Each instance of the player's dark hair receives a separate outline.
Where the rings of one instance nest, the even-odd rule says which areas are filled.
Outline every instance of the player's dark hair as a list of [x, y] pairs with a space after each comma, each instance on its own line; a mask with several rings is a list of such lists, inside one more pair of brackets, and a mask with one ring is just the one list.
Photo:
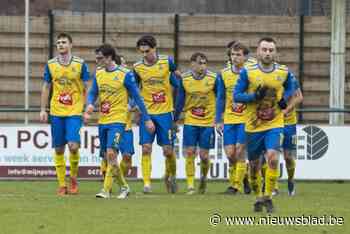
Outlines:
[[149, 46], [151, 48], [155, 48], [157, 45], [156, 39], [151, 35], [145, 35], [143, 36], [138, 40], [136, 44], [137, 48], [141, 47], [142, 46]]
[[67, 34], [69, 33], [61, 32], [63, 33], [59, 33], [57, 37], [57, 40], [63, 38], [67, 38], [71, 44], [73, 41], [71, 35]]
[[[102, 45], [97, 49], [99, 49], [99, 53], [100, 51], [104, 57], [107, 57], [111, 56], [112, 60], [114, 60], [117, 64], [117, 56], [116, 51], [112, 45], [108, 44], [104, 44]], [[120, 61], [120, 58], [119, 59]]]
[[206, 55], [200, 52], [196, 52], [193, 54], [192, 55], [190, 59], [191, 62], [196, 62], [198, 57], [202, 58], [200, 59], [205, 59], [207, 63], [208, 61], [208, 59]]
[[274, 43], [276, 45], [277, 44], [275, 40], [276, 39], [274, 39], [271, 37], [265, 37], [261, 38], [258, 42], [258, 47], [261, 43], [261, 42], [265, 41], [270, 43]]
[[241, 50], [243, 51], [243, 55], [246, 56], [250, 53], [250, 51], [247, 46], [246, 47], [243, 43], [239, 42], [235, 42], [237, 43], [233, 44], [230, 50], [231, 53], [232, 50], [236, 51]]
[[[117, 65], [121, 65], [121, 61], [120, 54], [119, 56], [116, 50], [115, 51], [115, 58], [112, 57], [112, 58], [115, 62]], [[98, 54], [100, 52], [105, 56], [102, 52], [102, 48], [106, 47], [105, 46], [105, 45], [112, 46], [108, 44], [104, 44], [102, 45], [101, 45], [95, 49], [95, 54]]]

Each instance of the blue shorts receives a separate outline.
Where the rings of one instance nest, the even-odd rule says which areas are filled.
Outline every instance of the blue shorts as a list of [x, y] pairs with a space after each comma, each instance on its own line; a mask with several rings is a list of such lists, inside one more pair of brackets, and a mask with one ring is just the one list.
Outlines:
[[124, 132], [125, 128], [125, 124], [119, 123], [114, 123], [112, 124], [101, 124], [98, 126], [98, 130], [100, 143], [100, 155], [102, 158], [107, 150], [108, 149], [112, 149], [119, 150], [120, 148], [120, 142]]
[[145, 122], [144, 118], [141, 118], [140, 129], [140, 145], [147, 144], [153, 144], [156, 135], [157, 137], [157, 144], [160, 146], [169, 145], [173, 146], [173, 145], [175, 138], [175, 134], [172, 130], [173, 124], [173, 117], [171, 112], [163, 114], [151, 115], [150, 116], [150, 117], [154, 124], [156, 129], [154, 133], [149, 133], [146, 128], [145, 126]]
[[188, 125], [184, 125], [183, 134], [183, 147], [194, 147], [198, 146], [198, 144], [201, 149], [210, 149], [214, 148], [215, 144], [215, 132], [213, 127], [204, 127]]
[[134, 148], [133, 135], [133, 131], [131, 130], [126, 130], [128, 131], [124, 131], [124, 132], [121, 139], [120, 144], [120, 150], [122, 155], [127, 154], [131, 156], [134, 154]]
[[244, 144], [246, 143], [246, 139], [245, 124], [243, 123], [239, 124], [224, 124], [223, 136], [224, 138], [224, 146], [229, 145]]
[[283, 142], [283, 149], [288, 150], [296, 150], [296, 141], [295, 143], [296, 137], [296, 125], [285, 125], [285, 126], [283, 130], [284, 137]]
[[264, 152], [271, 149], [280, 151], [281, 149], [281, 145], [283, 138], [283, 128], [273, 128], [275, 129], [265, 130], [267, 131], [257, 132], [247, 133], [247, 142], [248, 160], [250, 161], [259, 159], [259, 158], [263, 153]]
[[54, 148], [63, 146], [69, 142], [79, 143], [80, 145], [80, 130], [82, 126], [82, 117], [80, 116], [69, 116], [65, 117], [53, 116], [51, 114], [50, 119], [51, 124], [52, 146]]

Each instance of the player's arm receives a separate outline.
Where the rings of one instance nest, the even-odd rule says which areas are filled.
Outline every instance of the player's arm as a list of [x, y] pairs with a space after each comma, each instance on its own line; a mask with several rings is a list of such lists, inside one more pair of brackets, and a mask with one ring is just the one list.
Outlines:
[[288, 113], [299, 104], [303, 101], [303, 96], [300, 87], [299, 83], [295, 77], [294, 80], [294, 90], [295, 90], [291, 98], [289, 99], [287, 107], [285, 111], [287, 113]]
[[91, 118], [91, 114], [92, 114], [94, 110], [94, 106], [96, 101], [99, 94], [99, 91], [96, 78], [95, 75], [92, 81], [92, 85], [91, 85], [87, 94], [86, 103], [87, 103], [85, 111], [83, 117], [84, 117], [84, 121], [86, 122]]
[[46, 64], [44, 72], [44, 80], [42, 86], [41, 94], [40, 115], [40, 121], [44, 123], [46, 123], [48, 120], [48, 115], [46, 111], [46, 108], [48, 104], [48, 102], [50, 91], [52, 79], [48, 65]]
[[84, 62], [82, 65], [81, 76], [82, 82], [83, 80], [85, 90], [89, 90], [88, 89], [91, 84], [91, 78], [87, 64]]
[[295, 79], [294, 75], [290, 72], [288, 71], [287, 79], [285, 80], [284, 85], [283, 83], [284, 89], [283, 96], [278, 102], [279, 107], [282, 109], [285, 114], [288, 113], [287, 110], [288, 105], [287, 101], [292, 97], [295, 91], [295, 89], [293, 80]]
[[223, 129], [222, 116], [224, 111], [225, 99], [225, 89], [223, 80], [221, 74], [219, 73], [216, 78], [215, 84], [216, 102], [216, 117], [215, 119], [216, 129], [218, 133], [218, 134], [222, 135]]
[[236, 102], [243, 103], [247, 103], [256, 101], [260, 96], [258, 98], [256, 93], [247, 93], [249, 83], [247, 70], [244, 67], [240, 72], [239, 78], [233, 92], [233, 100]]
[[125, 77], [124, 84], [130, 95], [134, 100], [139, 110], [140, 110], [145, 121], [146, 127], [150, 133], [155, 131], [155, 127], [148, 113], [142, 97], [140, 96], [140, 92], [136, 84], [135, 78], [133, 72], [128, 72]]
[[182, 112], [184, 107], [185, 101], [185, 90], [183, 85], [183, 81], [181, 80], [180, 79], [179, 84], [178, 93], [176, 99], [175, 109], [174, 114], [174, 120], [175, 122], [179, 120], [181, 112]]
[[173, 58], [169, 56], [168, 59], [169, 68], [170, 72], [174, 73], [176, 77], [180, 78], [181, 77], [181, 73], [178, 69], [177, 71], [177, 67]]

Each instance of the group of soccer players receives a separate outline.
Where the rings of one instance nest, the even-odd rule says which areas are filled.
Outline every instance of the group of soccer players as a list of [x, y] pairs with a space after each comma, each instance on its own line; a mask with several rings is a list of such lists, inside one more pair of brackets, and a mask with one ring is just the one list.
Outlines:
[[[225, 193], [232, 194], [243, 193], [243, 183], [247, 193], [250, 185], [257, 197], [254, 206], [254, 211], [261, 212], [265, 206], [267, 212], [273, 212], [272, 195], [277, 188], [279, 154], [283, 148], [288, 174], [288, 190], [290, 195], [294, 195], [294, 187], [296, 118], [295, 106], [302, 101], [302, 95], [297, 81], [287, 67], [276, 62], [276, 43], [273, 38], [265, 37], [259, 40], [257, 50], [257, 58], [250, 57], [249, 49], [243, 44], [237, 41], [229, 43], [227, 53], [229, 60], [225, 68], [217, 74], [208, 70], [208, 59], [204, 53], [198, 52], [193, 54], [190, 59], [190, 70], [181, 74], [177, 69], [173, 59], [168, 56], [158, 54], [156, 39], [150, 35], [141, 36], [135, 45], [143, 58], [128, 69], [124, 60], [110, 44], [103, 44], [95, 50], [96, 58], [96, 68], [91, 83], [87, 65], [82, 59], [72, 55], [72, 37], [68, 34], [62, 33], [57, 36], [57, 57], [49, 60], [45, 68], [44, 79], [42, 90], [40, 119], [43, 123], [48, 121], [47, 106], [51, 88], [50, 114], [52, 145], [55, 150], [54, 159], [59, 187], [57, 195], [78, 194], [78, 186], [77, 182], [80, 138], [79, 131], [84, 121], [89, 121], [97, 100], [99, 109], [98, 128], [102, 161], [101, 168], [104, 180], [103, 187], [96, 197], [110, 198], [114, 178], [120, 187], [119, 200], [129, 197], [130, 189], [125, 177], [129, 173], [131, 166], [131, 157], [134, 153], [131, 112], [135, 112], [140, 129], [140, 144], [142, 148], [142, 175], [144, 184], [143, 193], [151, 193], [152, 147], [155, 137], [162, 148], [165, 159], [165, 182], [167, 191], [174, 194], [177, 190], [176, 177], [176, 158], [174, 150], [174, 142], [180, 119], [183, 119], [183, 145], [186, 162], [187, 194], [195, 194], [195, 158], [198, 152], [200, 159], [200, 176], [198, 193], [205, 193], [210, 162], [209, 157], [209, 150], [214, 147], [215, 131], [223, 136], [225, 152], [229, 161], [229, 178], [230, 184]], [[66, 166], [64, 155], [66, 143], [69, 149], [70, 173], [70, 182], [68, 188], [65, 180]], [[119, 150], [123, 156], [121, 163], [117, 161]], [[249, 158], [244, 154], [246, 146]], [[249, 184], [246, 178], [249, 170]]]

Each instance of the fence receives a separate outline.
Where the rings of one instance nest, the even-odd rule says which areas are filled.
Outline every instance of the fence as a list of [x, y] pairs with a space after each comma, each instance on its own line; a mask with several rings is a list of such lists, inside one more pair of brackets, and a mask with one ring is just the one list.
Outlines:
[[[279, 51], [279, 62], [287, 65], [301, 79], [305, 98], [303, 108], [327, 108], [329, 101], [330, 40], [331, 21], [329, 17], [304, 16], [303, 18], [297, 17], [273, 16], [255, 16], [164, 14], [107, 14], [105, 38], [107, 42], [111, 43], [117, 47], [119, 52], [126, 57], [130, 65], [139, 59], [135, 46], [137, 38], [146, 33], [151, 33], [158, 39], [160, 53], [174, 55], [180, 68], [184, 72], [188, 67], [190, 54], [196, 51], [202, 51], [208, 55], [210, 70], [217, 71], [223, 68], [226, 60], [225, 45], [233, 39], [240, 40], [251, 48], [254, 53], [258, 39], [262, 36], [269, 35], [277, 39]], [[58, 32], [65, 31], [73, 35], [74, 54], [83, 58], [89, 63], [90, 70], [94, 70], [94, 50], [102, 41], [102, 16], [98, 14], [73, 15], [67, 12], [59, 15], [55, 14], [45, 17], [31, 17], [30, 50], [30, 107], [35, 108], [39, 106], [42, 74], [45, 63], [54, 50], [53, 40]], [[2, 84], [0, 88], [0, 108], [24, 107], [24, 18], [19, 16], [0, 16], [0, 54], [0, 79]], [[323, 122], [328, 121], [328, 113], [304, 113], [304, 122]], [[0, 122], [23, 122], [23, 113], [0, 113]], [[350, 24], [347, 24], [347, 55], [350, 53]], [[346, 106], [350, 105], [348, 81], [346, 81]], [[38, 121], [37, 113], [29, 113], [30, 121]], [[350, 56], [347, 57], [347, 68], [349, 68]], [[350, 69], [347, 69], [347, 77], [350, 75]]]

